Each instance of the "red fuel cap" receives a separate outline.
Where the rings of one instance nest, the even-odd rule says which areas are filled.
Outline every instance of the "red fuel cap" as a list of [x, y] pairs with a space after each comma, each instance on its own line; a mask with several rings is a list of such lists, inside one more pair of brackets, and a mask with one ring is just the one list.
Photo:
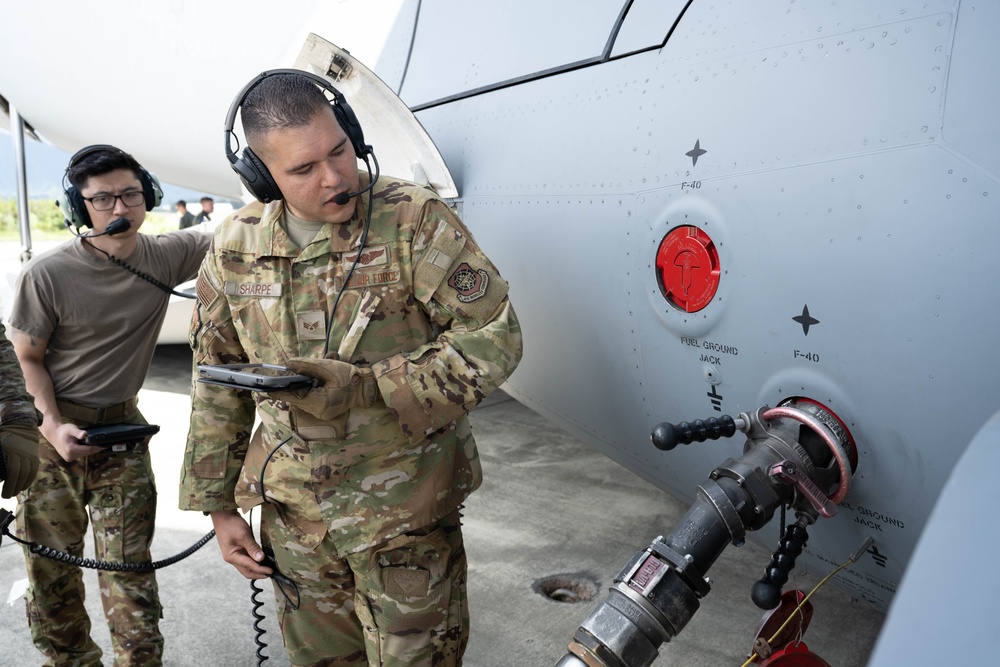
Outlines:
[[761, 667], [831, 667], [829, 663], [816, 654], [810, 651], [804, 643], [801, 642], [797, 644], [790, 644], [784, 648], [775, 652], [772, 656], [760, 663]]
[[699, 228], [685, 225], [673, 229], [664, 237], [657, 252], [656, 263], [660, 285], [665, 298], [674, 306], [689, 313], [697, 312], [709, 304], [717, 291], [720, 278], [719, 255], [711, 237]]

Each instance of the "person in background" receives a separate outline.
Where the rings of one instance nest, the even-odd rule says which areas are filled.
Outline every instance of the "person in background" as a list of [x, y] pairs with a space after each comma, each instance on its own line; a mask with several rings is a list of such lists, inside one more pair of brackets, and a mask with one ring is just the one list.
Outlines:
[[210, 197], [206, 196], [201, 198], [200, 202], [202, 209], [197, 216], [193, 224], [199, 224], [211, 220], [210, 214], [214, 211], [214, 200]]
[[195, 225], [195, 216], [187, 210], [186, 202], [184, 200], [180, 200], [175, 203], [177, 211], [180, 215], [179, 224], [179, 229], [185, 229]]
[[[116, 423], [145, 423], [136, 397], [148, 371], [173, 286], [193, 278], [210, 243], [210, 236], [197, 228], [157, 235], [139, 234], [147, 212], [163, 200], [159, 183], [131, 155], [111, 145], [97, 145], [84, 148], [71, 158], [64, 177], [64, 195], [58, 200], [69, 227], [85, 232], [28, 262], [18, 278], [10, 317], [11, 337], [29, 391], [42, 415], [39, 470], [34, 483], [19, 495], [15, 521], [21, 538], [82, 558], [89, 520], [92, 525], [97, 560], [124, 563], [149, 563], [157, 493], [146, 440], [125, 452], [81, 443], [89, 426]], [[24, 547], [29, 584], [26, 608], [32, 640], [49, 665], [100, 665], [102, 651], [90, 636], [91, 622], [84, 605], [85, 587], [79, 566], [46, 558]], [[116, 666], [159, 666], [162, 661], [163, 639], [158, 626], [161, 610], [154, 571], [134, 572], [100, 570], [97, 575]]]

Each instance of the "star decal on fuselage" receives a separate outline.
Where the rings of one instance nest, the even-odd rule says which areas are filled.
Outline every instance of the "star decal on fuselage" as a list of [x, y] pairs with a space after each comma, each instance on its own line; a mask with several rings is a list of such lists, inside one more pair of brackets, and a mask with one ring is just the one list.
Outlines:
[[808, 306], [804, 304], [802, 314], [794, 317], [792, 319], [802, 325], [803, 329], [804, 335], [808, 335], [808, 333], [810, 326], [821, 323], [820, 321], [810, 316]]
[[697, 139], [694, 148], [690, 151], [684, 154], [692, 158], [692, 166], [696, 166], [699, 157], [707, 153], [707, 151], [700, 148], [700, 139]]

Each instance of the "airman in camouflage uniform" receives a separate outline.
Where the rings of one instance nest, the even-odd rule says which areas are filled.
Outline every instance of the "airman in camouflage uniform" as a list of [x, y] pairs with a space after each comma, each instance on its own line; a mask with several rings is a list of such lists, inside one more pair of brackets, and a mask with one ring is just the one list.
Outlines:
[[[324, 386], [309, 390], [254, 393], [197, 382], [180, 493], [181, 508], [211, 512], [224, 558], [250, 579], [273, 572], [236, 507], [246, 512], [261, 504], [262, 543], [294, 588], [275, 581], [282, 632], [292, 665], [372, 665], [401, 666], [460, 665], [468, 634], [465, 557], [458, 511], [461, 503], [481, 482], [481, 468], [466, 413], [511, 375], [521, 356], [520, 330], [502, 278], [449, 207], [428, 189], [385, 177], [367, 194], [338, 205], [332, 195], [365, 189], [370, 179], [358, 173], [355, 154], [317, 86], [294, 75], [281, 75], [289, 80], [259, 94], [280, 100], [312, 92], [310, 113], [289, 129], [271, 129], [262, 142], [247, 129], [248, 143], [268, 166], [285, 199], [247, 205], [222, 223], [200, 273], [191, 341], [197, 364], [252, 362], [283, 365], [324, 380]], [[299, 247], [287, 230], [303, 221], [322, 221]], [[251, 436], [255, 410], [262, 422]], [[242, 106], [245, 127], [251, 99]], [[370, 225], [364, 245], [360, 244], [370, 214]]]
[[6, 337], [4, 324], [0, 323], [0, 481], [4, 481], [1, 496], [9, 499], [28, 486], [34, 478], [38, 468], [38, 419], [32, 397], [26, 392], [22, 372], [12, 345]]
[[[87, 427], [112, 423], [146, 423], [138, 409], [137, 394], [146, 376], [170, 294], [111, 262], [109, 255], [124, 259], [134, 269], [171, 286], [194, 278], [211, 238], [194, 229], [153, 236], [138, 233], [156, 198], [153, 179], [132, 156], [114, 147], [99, 145], [85, 148], [71, 158], [66, 178], [72, 185], [64, 201], [63, 214], [80, 219], [96, 233], [71, 240], [33, 258], [19, 275], [10, 320], [13, 343], [28, 387], [42, 416], [39, 470], [32, 485], [19, 494], [16, 518], [19, 537], [82, 558], [89, 523], [92, 529], [97, 559], [122, 563], [149, 563], [154, 529], [156, 490], [147, 441], [124, 452], [83, 444]], [[25, 610], [33, 642], [49, 666], [95, 667], [102, 664], [102, 648], [90, 637], [91, 621], [84, 605], [86, 593], [82, 572], [78, 565], [48, 558], [24, 548], [29, 585]], [[115, 666], [160, 666], [164, 640], [157, 624], [162, 616], [155, 572], [98, 571], [99, 592], [111, 638]], [[122, 217], [130, 224], [116, 235], [98, 235]]]

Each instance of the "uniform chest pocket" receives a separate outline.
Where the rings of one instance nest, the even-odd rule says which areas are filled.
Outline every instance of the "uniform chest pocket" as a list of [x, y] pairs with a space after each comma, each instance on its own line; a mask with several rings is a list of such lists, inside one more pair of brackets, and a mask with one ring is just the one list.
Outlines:
[[349, 329], [339, 344], [337, 359], [350, 361], [357, 350], [362, 337], [376, 312], [381, 301], [381, 297], [370, 290], [365, 288], [354, 311]]
[[242, 326], [238, 334], [244, 348], [249, 354], [252, 361], [260, 363], [285, 364], [290, 356], [287, 351], [295, 348], [295, 324], [293, 318], [287, 317], [278, 299], [248, 299], [240, 305], [233, 304], [234, 319]]

